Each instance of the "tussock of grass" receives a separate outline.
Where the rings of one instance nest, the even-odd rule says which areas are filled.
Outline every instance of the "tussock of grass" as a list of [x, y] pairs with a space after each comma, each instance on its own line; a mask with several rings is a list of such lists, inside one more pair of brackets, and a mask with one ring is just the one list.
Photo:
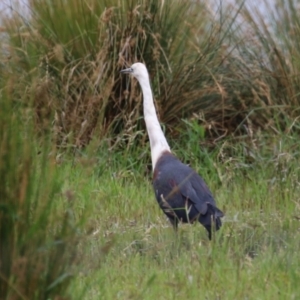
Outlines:
[[19, 112], [14, 109], [14, 105], [2, 90], [0, 121], [0, 171], [1, 175], [0, 190], [0, 233], [1, 237], [0, 250], [0, 283], [1, 299], [57, 299], [67, 296], [70, 280], [77, 272], [76, 268], [80, 263], [77, 247], [82, 237], [81, 232], [85, 218], [83, 213], [80, 219], [74, 217], [75, 213], [74, 206], [75, 200], [71, 191], [62, 192], [62, 185], [63, 179], [60, 175], [55, 165], [55, 161], [49, 155], [50, 150], [49, 143], [40, 141], [40, 147], [30, 139], [34, 136], [32, 122], [28, 119], [26, 124]]
[[238, 3], [235, 9], [224, 6], [219, 8], [219, 13], [213, 16], [205, 1], [134, 1], [123, 3], [116, 1], [78, 1], [64, 1], [59, 4], [49, 1], [30, 1], [31, 16], [28, 21], [16, 16], [6, 20], [5, 24], [9, 39], [5, 54], [3, 71], [8, 90], [19, 105], [28, 107], [28, 99], [34, 99], [35, 120], [40, 133], [51, 130], [56, 136], [56, 144], [62, 148], [86, 146], [94, 137], [101, 138], [110, 134], [119, 135], [126, 141], [145, 128], [141, 119], [142, 105], [140, 89], [137, 83], [119, 75], [120, 69], [136, 61], [144, 61], [148, 66], [160, 119], [166, 125], [167, 133], [175, 138], [185, 125], [179, 120], [193, 118], [204, 128], [206, 136], [222, 138], [231, 134], [238, 135], [262, 129], [271, 132], [298, 130], [297, 122], [299, 113], [298, 106], [299, 99], [298, 78], [297, 13], [292, 0], [286, 6], [282, 0], [277, 12], [271, 12], [270, 24], [256, 11], [254, 15], [248, 7]]
[[[56, 111], [54, 127], [60, 147], [70, 143], [79, 147], [88, 143], [95, 131], [101, 135], [108, 132], [117, 133], [131, 128], [130, 133], [134, 133], [131, 124], [137, 120], [141, 108], [135, 90], [128, 101], [124, 101], [123, 92], [126, 84], [120, 81], [119, 70], [125, 65], [137, 60], [148, 61], [149, 70], [163, 68], [165, 73], [171, 73], [170, 62], [172, 55], [176, 60], [187, 45], [195, 53], [189, 58], [191, 63], [200, 57], [198, 52], [194, 50], [195, 46], [187, 42], [192, 35], [192, 27], [202, 29], [204, 16], [200, 18], [194, 14], [190, 24], [184, 22], [185, 16], [190, 15], [191, 6], [187, 1], [179, 2], [136, 1], [123, 3], [116, 1], [105, 2], [93, 1], [87, 2], [79, 0], [75, 3], [66, 1], [58, 5], [48, 1], [31, 1], [32, 16], [30, 26], [23, 25], [21, 19], [14, 18], [7, 21], [7, 29], [11, 36], [11, 62], [19, 64], [21, 58], [24, 62], [23, 72], [32, 72], [32, 78], [20, 76], [17, 80], [18, 90], [26, 89], [30, 86], [34, 95], [38, 125], [41, 131], [46, 127], [43, 120], [51, 118], [50, 112]], [[166, 88], [166, 74], [162, 77], [158, 76], [158, 89]], [[183, 69], [183, 61], [177, 67]], [[199, 4], [199, 9], [204, 10], [204, 6]], [[24, 33], [17, 30], [22, 26]], [[126, 123], [129, 115], [130, 122]], [[178, 31], [182, 33], [177, 36]]]

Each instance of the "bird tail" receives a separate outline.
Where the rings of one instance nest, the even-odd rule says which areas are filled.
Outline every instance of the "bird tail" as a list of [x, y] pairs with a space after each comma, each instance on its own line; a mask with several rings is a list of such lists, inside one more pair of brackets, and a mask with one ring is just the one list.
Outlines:
[[213, 228], [215, 231], [219, 230], [222, 225], [221, 219], [220, 218], [224, 216], [223, 212], [216, 207], [209, 203], [207, 203], [207, 211], [205, 215], [200, 215], [199, 220], [200, 223], [205, 227], [208, 232], [209, 239], [211, 239], [212, 233]]

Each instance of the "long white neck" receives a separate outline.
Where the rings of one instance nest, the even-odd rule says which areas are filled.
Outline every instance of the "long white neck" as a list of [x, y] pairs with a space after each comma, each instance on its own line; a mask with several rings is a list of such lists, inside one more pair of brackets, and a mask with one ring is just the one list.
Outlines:
[[141, 86], [143, 94], [143, 103], [144, 117], [148, 134], [150, 141], [151, 152], [152, 166], [153, 171], [157, 161], [161, 155], [165, 151], [170, 151], [170, 148], [162, 130], [159, 122], [157, 116], [154, 104], [153, 99], [149, 78], [139, 78], [139, 82]]

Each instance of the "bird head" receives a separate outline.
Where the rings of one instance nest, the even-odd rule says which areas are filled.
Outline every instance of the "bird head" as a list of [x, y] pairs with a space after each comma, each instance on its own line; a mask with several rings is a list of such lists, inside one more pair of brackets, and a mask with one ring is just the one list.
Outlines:
[[130, 74], [134, 76], [137, 80], [142, 81], [145, 79], [149, 80], [148, 79], [148, 72], [146, 66], [142, 63], [134, 63], [130, 68], [124, 69], [120, 71], [120, 73], [125, 74]]

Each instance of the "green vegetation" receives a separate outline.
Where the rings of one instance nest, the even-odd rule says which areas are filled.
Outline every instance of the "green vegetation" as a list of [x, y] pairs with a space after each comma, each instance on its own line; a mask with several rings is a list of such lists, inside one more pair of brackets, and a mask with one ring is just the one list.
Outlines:
[[[26, 21], [22, 15], [3, 16], [1, 47], [0, 64], [0, 299], [245, 299], [298, 299], [300, 294], [298, 280], [300, 276], [299, 185], [300, 176], [299, 123], [300, 17], [293, 1], [277, 0], [277, 11], [270, 11], [269, 21], [242, 4], [224, 7], [214, 19], [204, 1], [165, 1], [145, 0], [117, 1], [75, 0], [57, 1], [29, 0], [32, 15]], [[119, 75], [119, 69], [137, 60], [146, 62], [149, 69], [159, 115], [173, 150], [184, 162], [189, 163], [202, 175], [215, 195], [218, 205], [226, 214], [223, 227], [209, 243], [204, 227], [197, 225], [181, 225], [177, 237], [157, 205], [151, 186], [150, 152], [142, 116], [142, 100], [138, 84]]]
[[[73, 282], [73, 288], [76, 292], [89, 285], [86, 299], [172, 299], [182, 297], [189, 299], [296, 299], [300, 291], [297, 281], [299, 274], [299, 161], [298, 138], [284, 136], [267, 146], [261, 146], [259, 152], [253, 152], [254, 161], [249, 163], [243, 153], [243, 148], [234, 147], [234, 157], [227, 157], [226, 152], [226, 143], [218, 146], [210, 158], [196, 144], [192, 145], [191, 152], [185, 153], [193, 157], [194, 152], [201, 154], [204, 159], [192, 161], [195, 167], [209, 183], [218, 201], [218, 205], [226, 211], [223, 228], [216, 235], [212, 244], [208, 241], [205, 229], [198, 224], [181, 226], [177, 237], [156, 203], [150, 181], [146, 179], [143, 173], [145, 167], [143, 162], [136, 163], [133, 169], [131, 159], [121, 154], [113, 156], [111, 163], [100, 154], [87, 157], [98, 157], [97, 165], [92, 159], [90, 166], [86, 160], [77, 163], [71, 172], [67, 171], [74, 182], [69, 182], [80, 201], [76, 204], [80, 207], [90, 206], [91, 212], [89, 221], [93, 222], [93, 236], [87, 251], [81, 276]], [[256, 143], [264, 143], [265, 137]], [[179, 156], [181, 150], [174, 148]], [[99, 174], [99, 168], [106, 171]], [[291, 154], [290, 149], [295, 149]]]
[[2, 90], [0, 121], [0, 170], [1, 174], [0, 189], [0, 234], [1, 238], [0, 249], [1, 256], [0, 273], [0, 291], [1, 299], [53, 299], [64, 292], [74, 274], [79, 257], [76, 249], [81, 239], [82, 234], [80, 230], [82, 221], [74, 216], [77, 211], [74, 207], [75, 203], [71, 192], [62, 190], [62, 184], [65, 179], [61, 176], [60, 171], [56, 168], [55, 161], [50, 153], [51, 145], [47, 139], [40, 139], [39, 147], [32, 139], [33, 135], [32, 116], [28, 115], [26, 120], [19, 110], [15, 110], [14, 104]]

